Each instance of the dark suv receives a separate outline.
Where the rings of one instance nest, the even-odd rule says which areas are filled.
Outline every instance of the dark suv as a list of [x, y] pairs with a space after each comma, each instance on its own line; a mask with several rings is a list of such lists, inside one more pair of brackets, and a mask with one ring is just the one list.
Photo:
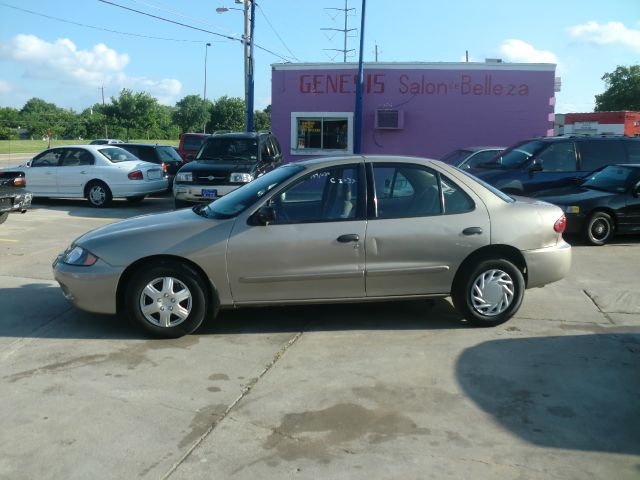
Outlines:
[[216, 134], [207, 139], [197, 154], [195, 160], [184, 165], [176, 175], [174, 190], [175, 208], [182, 208], [198, 202], [209, 202], [230, 192], [259, 176], [281, 165], [283, 158], [279, 142], [271, 132], [258, 132]]
[[161, 165], [165, 176], [168, 180], [169, 185], [168, 189], [171, 190], [176, 172], [183, 166], [183, 160], [172, 146], [154, 144], [134, 143], [124, 143], [117, 146], [130, 152], [141, 160]]
[[492, 159], [471, 170], [474, 175], [508, 194], [525, 195], [541, 190], [569, 185], [593, 171], [607, 165], [623, 163], [640, 163], [640, 138], [617, 136], [587, 137], [561, 136], [540, 138], [524, 141], [514, 145]]

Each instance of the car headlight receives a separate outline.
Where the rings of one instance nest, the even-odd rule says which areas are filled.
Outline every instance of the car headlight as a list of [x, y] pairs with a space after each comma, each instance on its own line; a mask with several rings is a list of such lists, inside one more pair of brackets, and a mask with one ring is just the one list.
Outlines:
[[235, 172], [237, 173], [232, 173], [231, 172], [229, 181], [232, 183], [247, 183], [251, 182], [254, 178], [252, 174], [246, 173], [239, 173]]
[[178, 172], [176, 176], [176, 182], [192, 182], [193, 180], [193, 176], [192, 172]]
[[91, 266], [95, 264], [98, 258], [87, 250], [80, 246], [76, 246], [69, 249], [64, 253], [62, 260], [65, 264], [77, 266]]
[[579, 206], [566, 206], [564, 210], [566, 213], [577, 214], [581, 211], [580, 210]]

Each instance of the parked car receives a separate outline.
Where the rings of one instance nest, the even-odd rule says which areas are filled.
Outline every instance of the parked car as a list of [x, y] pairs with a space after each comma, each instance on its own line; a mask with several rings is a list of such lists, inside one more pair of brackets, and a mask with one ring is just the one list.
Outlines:
[[477, 146], [475, 147], [470, 147], [453, 150], [440, 159], [445, 163], [455, 166], [459, 168], [468, 170], [493, 159], [498, 154], [502, 152], [507, 147], [483, 147]]
[[125, 143], [125, 142], [119, 139], [96, 139], [92, 141], [91, 140], [90, 145], [96, 145], [115, 144], [121, 144]]
[[591, 245], [603, 245], [611, 240], [614, 234], [640, 234], [640, 164], [619, 164], [604, 167], [592, 173], [573, 186], [537, 192], [534, 197], [560, 206], [567, 215], [567, 233], [579, 233]]
[[200, 149], [205, 140], [212, 135], [201, 133], [184, 133], [180, 135], [178, 152], [184, 161], [187, 162], [193, 160]]
[[25, 189], [26, 182], [24, 173], [20, 172], [0, 172], [0, 224], [4, 223], [11, 212], [16, 212], [25, 213], [27, 209], [31, 204], [32, 194]]
[[635, 138], [620, 136], [590, 137], [571, 137], [548, 137], [524, 141], [514, 145], [492, 160], [482, 164], [471, 171], [474, 175], [510, 194], [527, 195], [540, 190], [571, 185], [589, 173], [606, 165], [621, 163], [640, 163], [640, 138]]
[[[271, 171], [208, 205], [134, 218], [99, 228], [78, 238], [54, 261], [53, 272], [66, 298], [81, 309], [107, 314], [124, 313], [156, 337], [176, 337], [193, 332], [207, 318], [214, 318], [219, 309], [248, 306], [413, 299], [452, 296], [455, 307], [472, 325], [491, 326], [505, 322], [517, 312], [526, 288], [540, 287], [565, 277], [571, 265], [571, 248], [562, 238], [566, 218], [558, 206], [526, 198], [516, 200], [460, 170], [438, 161], [405, 157], [373, 157], [355, 156], [317, 159], [287, 164]], [[400, 181], [411, 185], [395, 195], [394, 183]]]
[[12, 171], [23, 172], [30, 190], [34, 197], [65, 197], [86, 198], [92, 207], [107, 207], [114, 197], [123, 197], [132, 202], [141, 201], [148, 194], [166, 191], [168, 184], [162, 170], [158, 165], [140, 160], [124, 149], [109, 145], [71, 145], [48, 149], [37, 155], [25, 165], [10, 168], [3, 171]]
[[283, 158], [279, 142], [274, 135], [269, 132], [243, 132], [214, 135], [208, 138], [198, 153], [194, 161], [184, 165], [176, 175], [174, 191], [175, 207], [181, 208], [201, 202], [209, 202], [229, 193], [244, 184], [282, 164]]
[[140, 159], [144, 161], [157, 164], [162, 167], [164, 174], [168, 181], [168, 189], [171, 191], [175, 175], [184, 163], [182, 159], [175, 149], [171, 146], [154, 144], [134, 143], [126, 143], [118, 146], [128, 151]]

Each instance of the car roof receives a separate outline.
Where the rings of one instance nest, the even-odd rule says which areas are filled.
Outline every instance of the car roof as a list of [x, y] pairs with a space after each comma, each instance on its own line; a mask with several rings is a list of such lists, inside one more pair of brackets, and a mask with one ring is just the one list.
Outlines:
[[139, 142], [135, 143], [126, 143], [119, 147], [124, 148], [126, 148], [127, 145], [136, 146], [153, 147], [151, 148], [162, 147], [166, 147], [173, 148], [173, 146], [164, 144], [152, 144], [146, 143]]
[[323, 157], [300, 161], [292, 162], [290, 163], [304, 166], [327, 165], [361, 162], [384, 163], [417, 163], [421, 162], [436, 163], [442, 165], [446, 165], [439, 160], [424, 157], [392, 155], [347, 155], [345, 156]]
[[633, 141], [640, 141], [640, 138], [636, 138], [623, 135], [560, 135], [558, 136], [530, 138], [528, 141], [540, 140], [538, 141], [554, 142], [570, 140], [575, 141], [610, 141], [614, 140]]
[[246, 139], [250, 138], [251, 139], [257, 138], [262, 135], [266, 135], [266, 132], [231, 132], [227, 133], [224, 133], [212, 135], [210, 140], [222, 138], [229, 138]]
[[70, 145], [64, 145], [52, 147], [42, 151], [47, 151], [56, 149], [69, 148], [77, 148], [89, 150], [93, 151], [97, 151], [108, 148], [122, 148], [116, 144], [102, 144], [98, 145], [82, 144], [74, 144]]

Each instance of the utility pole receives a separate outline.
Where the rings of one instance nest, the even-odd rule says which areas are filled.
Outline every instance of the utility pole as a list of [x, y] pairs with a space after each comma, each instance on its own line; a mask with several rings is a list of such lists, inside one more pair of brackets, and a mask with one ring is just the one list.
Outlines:
[[[206, 43], [205, 48], [204, 72], [204, 81], [203, 104], [203, 111], [205, 111], [206, 107], [206, 101], [207, 79], [207, 57], [208, 47], [211, 46], [211, 43]], [[206, 133], [206, 118], [203, 125], [203, 133]]]
[[341, 32], [344, 34], [343, 49], [324, 49], [343, 53], [343, 62], [346, 63], [347, 61], [347, 54], [354, 51], [354, 49], [348, 49], [347, 46], [348, 33], [357, 29], [348, 29], [348, 13], [351, 11], [355, 11], [355, 8], [348, 8], [348, 0], [345, 0], [345, 4], [344, 8], [325, 8], [325, 10], [334, 10], [344, 12], [344, 29], [330, 28], [321, 28], [321, 30], [325, 30]]
[[[108, 135], [108, 128], [106, 118], [107, 118], [105, 114], [104, 116], [104, 111], [103, 113], [105, 120], [105, 138], [109, 138]], [[104, 86], [101, 86], [102, 98], [102, 102], [103, 108], [105, 107], [104, 88]]]
[[377, 42], [375, 45], [375, 62], [378, 62], [378, 56], [379, 52]]
[[365, 28], [365, 18], [366, 0], [362, 0], [361, 18], [360, 39], [359, 59], [358, 68], [358, 73], [356, 89], [354, 128], [354, 154], [361, 154], [362, 129], [362, 114], [363, 86], [364, 82], [363, 65], [364, 30]]

